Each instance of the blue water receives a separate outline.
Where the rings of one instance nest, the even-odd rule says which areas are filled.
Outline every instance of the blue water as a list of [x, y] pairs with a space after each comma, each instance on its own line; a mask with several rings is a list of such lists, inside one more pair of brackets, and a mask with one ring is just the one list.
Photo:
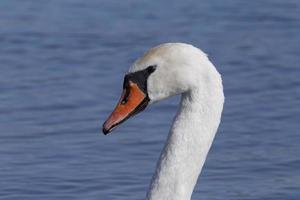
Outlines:
[[102, 123], [113, 108], [120, 95], [124, 74], [132, 62], [147, 49], [163, 42], [178, 41], [191, 43], [207, 52], [222, 75], [225, 89], [226, 102], [220, 127], [207, 161], [193, 195], [193, 199], [230, 200], [300, 200], [300, 194], [300, 4], [299, 0], [270, 0], [250, 1], [234, 0], [220, 1], [214, 0], [192, 1], [149, 1], [127, 0], [121, 1], [71, 0], [32, 1], [0, 0], [0, 200], [103, 200], [143, 199], [145, 195], [159, 155], [177, 107], [178, 97], [150, 107], [143, 113], [129, 120], [108, 137], [101, 134]]

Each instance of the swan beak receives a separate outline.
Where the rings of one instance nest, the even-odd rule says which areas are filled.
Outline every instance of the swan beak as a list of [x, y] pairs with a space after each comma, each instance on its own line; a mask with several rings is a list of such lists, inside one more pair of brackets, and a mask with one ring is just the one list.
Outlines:
[[123, 92], [119, 101], [117, 105], [114, 110], [108, 118], [103, 125], [103, 133], [106, 135], [112, 131], [113, 129], [126, 120], [132, 116], [144, 110], [148, 104], [149, 102], [149, 97], [139, 88], [137, 84], [131, 81], [129, 81], [128, 87], [124, 88]]

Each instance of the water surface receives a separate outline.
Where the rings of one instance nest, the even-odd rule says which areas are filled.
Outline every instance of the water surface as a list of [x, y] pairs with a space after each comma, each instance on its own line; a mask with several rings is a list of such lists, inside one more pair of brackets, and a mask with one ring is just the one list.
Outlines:
[[34, 1], [1, 0], [0, 6], [0, 200], [59, 200], [95, 200], [104, 199], [117, 200], [130, 199], [135, 200], [144, 199], [148, 186], [178, 103], [178, 97], [150, 107], [143, 113], [124, 124], [109, 136], [102, 136], [101, 131], [102, 123], [113, 108], [121, 92], [123, 77], [131, 63], [148, 48], [163, 42], [188, 42], [204, 50], [222, 74], [225, 91], [226, 101], [221, 125], [194, 193], [193, 199], [232, 200], [259, 200], [263, 199], [282, 200], [300, 200], [300, 136], [299, 132], [300, 110], [300, 48], [300, 4], [299, 0], [223, 1], [129, 1], [66, 0]]

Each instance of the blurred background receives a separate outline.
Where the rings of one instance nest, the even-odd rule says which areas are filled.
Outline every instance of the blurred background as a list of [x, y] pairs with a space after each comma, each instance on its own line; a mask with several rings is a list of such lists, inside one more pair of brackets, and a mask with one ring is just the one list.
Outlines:
[[0, 0], [0, 200], [59, 200], [97, 200], [101, 199], [120, 200], [128, 199], [137, 200], [144, 198], [178, 103], [177, 97], [152, 106], [120, 127], [112, 135], [103, 136], [101, 132], [102, 123], [114, 107], [120, 95], [124, 76], [132, 62], [150, 47], [166, 42], [185, 42], [193, 44], [207, 53], [222, 75], [226, 101], [221, 125], [193, 195], [193, 199], [232, 200], [259, 200], [263, 199], [282, 200], [300, 200], [300, 33], [300, 0], [265, 0], [253, 1], [231, 0], [222, 1], [212, 0], [191, 1], [101, 0], [25, 0]]

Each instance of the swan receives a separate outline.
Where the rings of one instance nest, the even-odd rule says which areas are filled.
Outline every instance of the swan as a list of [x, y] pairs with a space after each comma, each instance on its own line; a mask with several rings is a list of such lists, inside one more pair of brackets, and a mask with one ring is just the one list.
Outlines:
[[125, 76], [123, 86], [123, 92], [119, 101], [114, 110], [103, 125], [103, 133], [106, 135], [123, 122], [132, 116], [142, 111], [149, 105], [175, 95], [181, 94], [180, 106], [172, 125], [166, 142], [160, 157], [146, 197], [147, 200], [187, 200], [191, 199], [192, 193], [207, 156], [220, 122], [224, 101], [223, 89], [221, 76], [205, 54], [199, 49], [189, 44], [181, 43], [165, 43], [151, 49], [133, 63], [128, 72]]

